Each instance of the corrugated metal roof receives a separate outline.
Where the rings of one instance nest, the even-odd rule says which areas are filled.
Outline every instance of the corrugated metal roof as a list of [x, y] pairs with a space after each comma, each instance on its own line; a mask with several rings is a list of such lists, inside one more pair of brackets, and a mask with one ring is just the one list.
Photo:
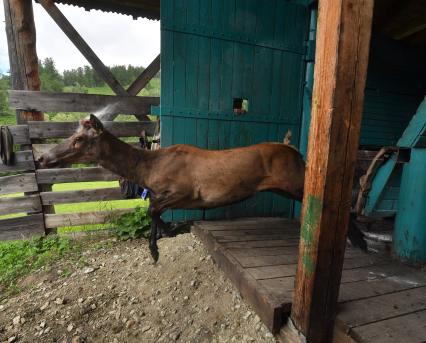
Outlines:
[[116, 0], [56, 0], [53, 2], [80, 7], [89, 10], [93, 9], [108, 12], [118, 13], [128, 15], [136, 18], [140, 17], [155, 20], [160, 20], [160, 0], [126, 0], [122, 1]]

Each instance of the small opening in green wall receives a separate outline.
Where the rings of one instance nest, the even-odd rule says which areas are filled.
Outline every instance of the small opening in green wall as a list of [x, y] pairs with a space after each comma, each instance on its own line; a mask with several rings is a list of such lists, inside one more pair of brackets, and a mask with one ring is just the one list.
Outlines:
[[249, 109], [249, 103], [248, 99], [240, 98], [234, 98], [233, 101], [233, 110], [235, 115], [241, 115], [247, 113]]

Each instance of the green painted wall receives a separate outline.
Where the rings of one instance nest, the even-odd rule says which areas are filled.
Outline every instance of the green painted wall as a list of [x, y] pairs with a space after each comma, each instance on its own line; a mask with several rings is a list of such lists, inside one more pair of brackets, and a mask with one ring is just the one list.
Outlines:
[[399, 42], [382, 37], [374, 36], [371, 43], [370, 57], [365, 95], [365, 99], [360, 144], [364, 146], [378, 146], [395, 145], [415, 113], [426, 92], [426, 67], [422, 53]]
[[[298, 144], [302, 110], [303, 84], [305, 69], [305, 43], [309, 28], [309, 12], [306, 7], [283, 0], [260, 1], [252, 0], [162, 0], [161, 5], [161, 77], [161, 104], [162, 146], [180, 143], [192, 144], [209, 149], [221, 149], [252, 144], [265, 141], [281, 141], [289, 128], [293, 133], [292, 143]], [[172, 220], [249, 216], [292, 215], [293, 202], [279, 196], [263, 193], [236, 205], [208, 211], [175, 211], [167, 217]], [[243, 98], [249, 101], [249, 113], [236, 117], [233, 112], [233, 98]]]

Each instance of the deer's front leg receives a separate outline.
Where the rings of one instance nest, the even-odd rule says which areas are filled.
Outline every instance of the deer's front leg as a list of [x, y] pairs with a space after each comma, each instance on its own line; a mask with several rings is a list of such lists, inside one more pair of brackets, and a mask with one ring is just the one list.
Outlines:
[[149, 242], [149, 247], [151, 255], [155, 263], [159, 260], [159, 255], [157, 243], [157, 232], [160, 215], [154, 208], [151, 203], [148, 209], [148, 213], [152, 220], [151, 225], [151, 230]]

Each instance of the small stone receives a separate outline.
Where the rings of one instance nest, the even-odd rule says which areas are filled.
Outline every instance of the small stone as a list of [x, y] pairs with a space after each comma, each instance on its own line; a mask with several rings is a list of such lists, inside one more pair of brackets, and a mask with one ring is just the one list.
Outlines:
[[195, 280], [192, 280], [190, 284], [193, 288], [194, 287], [196, 283]]
[[133, 320], [128, 320], [126, 323], [126, 328], [128, 329], [135, 325], [136, 322]]
[[88, 274], [94, 272], [95, 270], [95, 268], [91, 267], [84, 267], [82, 270], [82, 271], [84, 274]]
[[246, 320], [250, 317], [252, 313], [248, 311], [249, 312], [245, 312], [247, 313], [242, 317]]
[[49, 332], [51, 330], [50, 327], [47, 327], [44, 331], [45, 334]]
[[16, 340], [16, 336], [13, 336], [9, 338], [7, 342], [10, 343], [17, 341]]
[[49, 301], [48, 301], [44, 303], [40, 308], [41, 311], [43, 311], [48, 308], [49, 304]]
[[209, 306], [206, 306], [204, 309], [205, 312], [209, 311]]
[[182, 299], [187, 300], [190, 298], [188, 296], [183, 296], [185, 297]]
[[26, 320], [24, 317], [21, 317], [20, 323], [23, 324], [27, 321]]
[[18, 325], [20, 324], [21, 318], [19, 315], [13, 318], [13, 325], [17, 326]]
[[67, 331], [70, 332], [73, 330], [74, 326], [71, 324], [70, 323], [67, 327]]
[[83, 341], [80, 336], [74, 336], [71, 341], [73, 343], [82, 343]]
[[177, 341], [179, 338], [181, 333], [178, 331], [176, 332], [174, 332], [169, 335], [169, 336], [173, 341]]
[[4, 305], [0, 305], [0, 312], [3, 312], [5, 310], [5, 306]]
[[63, 305], [64, 303], [64, 299], [62, 298], [56, 298], [54, 302], [55, 302], [55, 304], [59, 305]]
[[265, 337], [270, 338], [274, 337], [273, 336], [273, 334], [269, 332], [268, 331], [265, 335]]
[[43, 328], [46, 326], [46, 321], [43, 320], [39, 325], [42, 329]]
[[83, 303], [84, 299], [83, 298], [79, 298], [78, 301], [79, 304]]
[[95, 303], [94, 303], [90, 306], [92, 310], [96, 309], [96, 307], [97, 307]]

